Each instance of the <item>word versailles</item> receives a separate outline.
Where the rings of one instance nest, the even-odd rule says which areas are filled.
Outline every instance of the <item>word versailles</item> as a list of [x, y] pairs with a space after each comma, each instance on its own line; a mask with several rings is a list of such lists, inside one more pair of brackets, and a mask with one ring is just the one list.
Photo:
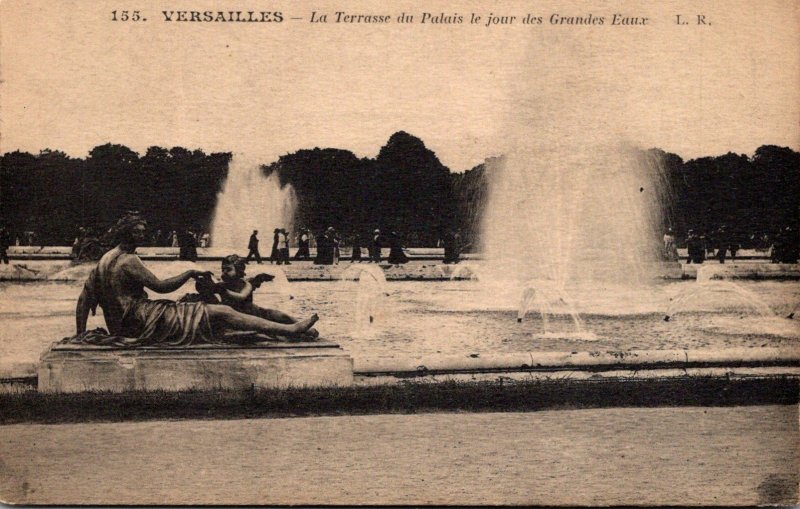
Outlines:
[[169, 22], [244, 22], [275, 22], [279, 23], [283, 21], [284, 17], [282, 12], [260, 11], [161, 11], [164, 17], [164, 21]]

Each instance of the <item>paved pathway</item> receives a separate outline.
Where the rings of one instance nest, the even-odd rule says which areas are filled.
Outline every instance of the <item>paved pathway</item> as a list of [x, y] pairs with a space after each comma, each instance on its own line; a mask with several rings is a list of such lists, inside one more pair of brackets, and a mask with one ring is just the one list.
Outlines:
[[799, 462], [798, 409], [792, 406], [763, 406], [759, 407], [568, 410], [525, 413], [397, 415], [253, 420], [153, 422], [63, 425], [19, 425], [0, 427], [0, 492], [3, 500], [26, 503], [153, 504], [185, 503], [272, 504], [722, 504], [790, 503], [797, 500]]

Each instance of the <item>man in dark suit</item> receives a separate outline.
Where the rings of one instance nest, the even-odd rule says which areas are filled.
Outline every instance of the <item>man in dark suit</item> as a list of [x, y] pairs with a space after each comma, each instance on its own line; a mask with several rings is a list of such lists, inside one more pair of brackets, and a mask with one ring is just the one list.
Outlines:
[[249, 252], [246, 258], [245, 263], [249, 263], [253, 256], [259, 265], [262, 261], [258, 248], [259, 242], [257, 235], [259, 230], [254, 230], [249, 240], [248, 247]]

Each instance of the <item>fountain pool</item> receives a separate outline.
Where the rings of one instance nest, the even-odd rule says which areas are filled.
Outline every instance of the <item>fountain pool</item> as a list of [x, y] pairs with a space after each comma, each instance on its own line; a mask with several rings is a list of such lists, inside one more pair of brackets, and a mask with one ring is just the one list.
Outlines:
[[[376, 284], [372, 277], [362, 273], [360, 281], [290, 282], [290, 292], [281, 285], [266, 284], [256, 294], [256, 304], [276, 307], [301, 317], [315, 311], [322, 317], [317, 327], [324, 338], [340, 343], [356, 360], [391, 357], [401, 359], [440, 354], [475, 355], [521, 352], [607, 350], [708, 349], [739, 347], [794, 347], [800, 339], [800, 323], [785, 318], [800, 300], [800, 286], [794, 282], [750, 281], [737, 284], [759, 299], [775, 313], [767, 316], [742, 303], [739, 296], [728, 298], [729, 292], [710, 293], [708, 299], [684, 299], [680, 313], [667, 322], [662, 319], [673, 302], [699, 283], [693, 281], [659, 282], [620, 304], [612, 286], [594, 285], [567, 291], [582, 296], [573, 304], [587, 333], [576, 333], [572, 315], [555, 310], [545, 318], [548, 322], [545, 330], [541, 313], [529, 309], [521, 323], [516, 320], [521, 309], [518, 292], [497, 293], [488, 299], [484, 288], [478, 281], [390, 282], [379, 285], [380, 295], [374, 295]], [[74, 333], [74, 307], [82, 286], [79, 282], [0, 283], [0, 320], [4, 325], [0, 333], [0, 370], [7, 373], [16, 365], [37, 362], [41, 352], [54, 341]], [[176, 262], [156, 271], [174, 273], [184, 269]], [[89, 327], [104, 327], [100, 310], [98, 316], [90, 317]], [[163, 297], [177, 298], [193, 289], [188, 284], [180, 291]], [[365, 323], [364, 311], [372, 314], [374, 321]], [[370, 293], [361, 293], [365, 285]]]

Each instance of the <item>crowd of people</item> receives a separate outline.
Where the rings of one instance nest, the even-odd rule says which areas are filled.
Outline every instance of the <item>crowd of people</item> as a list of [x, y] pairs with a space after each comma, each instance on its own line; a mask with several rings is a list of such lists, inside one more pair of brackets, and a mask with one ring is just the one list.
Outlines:
[[[762, 252], [769, 251], [770, 260], [774, 263], [796, 263], [800, 257], [800, 240], [795, 230], [790, 226], [786, 226], [777, 233], [771, 237], [765, 233], [760, 235], [756, 234], [743, 235], [731, 232], [723, 225], [710, 233], [697, 232], [692, 229], [688, 230], [685, 237], [685, 244], [687, 251], [686, 264], [700, 264], [709, 259], [713, 259], [724, 265], [727, 259], [734, 261], [743, 244]], [[678, 261], [679, 257], [677, 249], [678, 245], [674, 232], [669, 228], [663, 238], [663, 258], [669, 261]]]
[[182, 231], [175, 230], [169, 231], [156, 230], [150, 240], [146, 245], [157, 247], [181, 247], [187, 244], [194, 244], [194, 247], [206, 247], [210, 246], [211, 237], [209, 232], [203, 232], [195, 228], [190, 228]]
[[[342, 250], [350, 247], [350, 263], [376, 263], [403, 264], [409, 261], [402, 238], [396, 231], [383, 232], [377, 228], [367, 234], [342, 235], [331, 226], [314, 234], [307, 228], [298, 228], [294, 236], [296, 251], [291, 257], [290, 246], [292, 237], [286, 228], [273, 229], [272, 246], [266, 261], [279, 265], [289, 265], [293, 261], [309, 261], [321, 265], [334, 265], [340, 262]], [[735, 261], [742, 246], [767, 254], [773, 263], [796, 263], [800, 257], [800, 238], [797, 231], [790, 226], [785, 226], [773, 235], [732, 232], [722, 225], [710, 232], [698, 232], [690, 228], [680, 240], [671, 227], [663, 235], [663, 260], [680, 261], [679, 244], [687, 249], [684, 261], [689, 264], [700, 264], [712, 259], [724, 264], [728, 260]], [[142, 246], [177, 247], [180, 260], [193, 261], [198, 260], [198, 249], [212, 246], [211, 233], [195, 228], [187, 228], [182, 230], [157, 230], [143, 242]], [[105, 252], [107, 232], [98, 232], [90, 227], [79, 227], [72, 244], [71, 256], [75, 261], [96, 260]], [[11, 246], [34, 245], [37, 237], [35, 231], [25, 231], [15, 236], [7, 224], [0, 227], [0, 263], [9, 264], [8, 251]], [[443, 264], [459, 263], [462, 252], [470, 246], [463, 242], [459, 231], [451, 230], [446, 233], [436, 246], [444, 249]], [[254, 230], [249, 239], [246, 262], [264, 263], [259, 247], [259, 230]], [[384, 248], [389, 250], [388, 258], [383, 259]], [[312, 257], [312, 247], [316, 247], [316, 254]]]
[[[382, 249], [389, 248], [389, 255], [386, 261], [391, 264], [403, 264], [409, 261], [399, 234], [393, 231], [386, 235], [382, 234], [380, 229], [376, 229], [369, 235], [362, 236], [357, 234], [344, 238], [332, 226], [314, 235], [307, 228], [301, 228], [297, 234], [297, 251], [292, 259], [289, 252], [290, 236], [285, 228], [274, 228], [272, 248], [268, 261], [278, 265], [291, 265], [290, 259], [299, 260], [312, 260], [310, 248], [316, 245], [316, 255], [313, 259], [314, 263], [320, 265], [331, 265], [338, 264], [341, 258], [341, 249], [345, 244], [350, 246], [350, 263], [379, 263], [383, 262]], [[254, 259], [258, 264], [263, 263], [259, 248], [259, 230], [254, 230], [248, 241], [248, 254], [245, 260], [247, 264]]]

